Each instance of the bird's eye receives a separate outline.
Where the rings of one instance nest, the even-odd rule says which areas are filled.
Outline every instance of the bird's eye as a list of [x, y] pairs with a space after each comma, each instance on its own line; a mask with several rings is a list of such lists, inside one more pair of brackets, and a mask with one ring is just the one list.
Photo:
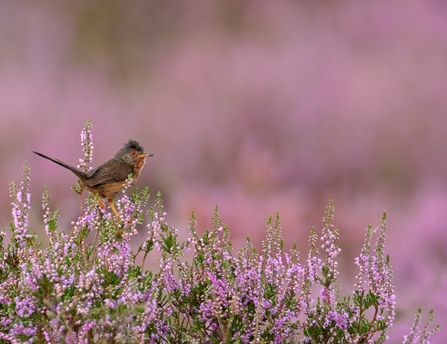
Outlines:
[[138, 153], [134, 150], [133, 150], [130, 152], [132, 156], [136, 156], [137, 154]]

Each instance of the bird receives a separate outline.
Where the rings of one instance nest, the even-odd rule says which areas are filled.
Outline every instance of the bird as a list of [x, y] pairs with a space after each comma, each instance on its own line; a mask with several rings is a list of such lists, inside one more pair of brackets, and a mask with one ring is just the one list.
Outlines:
[[[109, 160], [97, 167], [85, 172], [60, 160], [49, 157], [41, 153], [32, 150], [32, 152], [61, 166], [73, 172], [78, 178], [82, 187], [94, 194], [107, 201], [114, 214], [119, 218], [119, 215], [113, 203], [114, 199], [125, 187], [125, 182], [131, 174], [132, 176], [132, 185], [136, 182], [145, 164], [147, 158], [155, 155], [151, 153], [147, 153], [138, 141], [130, 139], [124, 145], [116, 154], [113, 158]], [[100, 206], [104, 209], [104, 203], [99, 199]]]

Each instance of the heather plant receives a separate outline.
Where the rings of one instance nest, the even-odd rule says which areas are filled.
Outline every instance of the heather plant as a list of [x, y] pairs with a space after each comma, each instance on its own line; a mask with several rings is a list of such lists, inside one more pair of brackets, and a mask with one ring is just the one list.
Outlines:
[[[308, 254], [302, 259], [296, 249], [285, 250], [278, 214], [268, 220], [265, 238], [259, 251], [248, 239], [245, 246], [237, 251], [232, 248], [229, 229], [222, 222], [216, 207], [213, 213], [211, 227], [202, 236], [197, 233], [197, 223], [193, 213], [189, 223], [189, 239], [181, 242], [177, 229], [168, 225], [160, 194], [151, 208], [147, 209], [149, 194], [147, 189], [140, 191], [136, 188], [129, 196], [124, 192], [116, 204], [120, 219], [99, 206], [95, 196], [88, 196], [77, 220], [65, 232], [58, 229], [58, 211], [51, 211], [49, 190], [45, 188], [42, 201], [43, 221], [49, 244], [44, 249], [39, 243], [35, 234], [30, 233], [28, 216], [31, 203], [29, 191], [30, 167], [25, 163], [22, 181], [19, 186], [11, 182], [12, 211], [13, 221], [9, 227], [11, 239], [5, 243], [6, 229], [0, 232], [0, 343], [384, 343], [395, 316], [395, 300], [390, 259], [385, 253], [386, 217], [384, 213], [380, 227], [367, 227], [365, 242], [355, 262], [359, 270], [353, 292], [341, 299], [337, 279], [340, 273], [337, 263], [339, 230], [333, 226], [334, 208], [332, 201], [327, 206], [321, 235], [313, 228], [310, 233]], [[427, 343], [438, 327], [432, 327], [432, 311], [426, 325], [421, 328], [421, 310], [403, 343]], [[147, 218], [147, 235], [134, 253], [130, 241]], [[91, 135], [82, 134], [85, 155], [81, 165], [91, 162]], [[158, 267], [150, 270], [146, 263], [148, 256], [158, 261]], [[83, 190], [74, 188], [81, 196]]]

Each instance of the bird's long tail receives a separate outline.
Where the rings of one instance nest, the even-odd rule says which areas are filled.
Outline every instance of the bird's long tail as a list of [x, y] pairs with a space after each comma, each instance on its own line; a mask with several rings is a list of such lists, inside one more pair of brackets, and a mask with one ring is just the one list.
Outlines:
[[52, 158], [45, 155], [41, 153], [33, 151], [33, 153], [34, 153], [57, 164], [63, 167], [68, 169], [73, 172], [76, 176], [82, 180], [84, 180], [86, 175], [85, 172], [83, 172], [70, 165], [67, 164], [57, 159]]

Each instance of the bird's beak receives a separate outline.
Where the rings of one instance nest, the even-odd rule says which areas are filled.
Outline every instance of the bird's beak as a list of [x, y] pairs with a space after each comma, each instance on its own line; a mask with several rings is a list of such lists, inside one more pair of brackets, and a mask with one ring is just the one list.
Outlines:
[[146, 153], [146, 152], [137, 156], [139, 158], [144, 158], [154, 156], [154, 154], [150, 153]]

